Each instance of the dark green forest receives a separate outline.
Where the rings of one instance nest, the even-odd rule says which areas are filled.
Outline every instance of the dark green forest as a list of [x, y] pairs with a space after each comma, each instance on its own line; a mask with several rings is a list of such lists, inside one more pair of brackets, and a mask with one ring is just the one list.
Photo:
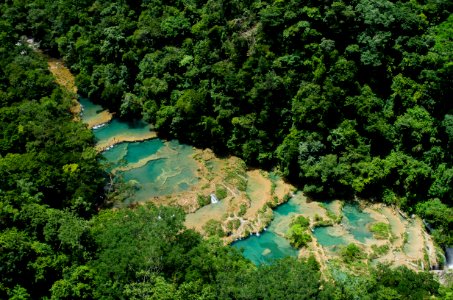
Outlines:
[[436, 229], [433, 234], [441, 245], [452, 245], [453, 151], [452, 54], [453, 18], [450, 13], [453, 2], [446, 0], [408, 1], [361, 0], [357, 1], [277, 1], [273, 2], [251, 1], [86, 1], [15, 1], [2, 7], [3, 20], [18, 30], [18, 34], [34, 37], [49, 54], [63, 58], [75, 74], [80, 93], [127, 118], [141, 117], [154, 124], [161, 135], [178, 139], [200, 147], [210, 147], [220, 154], [232, 154], [243, 158], [249, 166], [278, 167], [285, 177], [314, 198], [351, 197], [356, 196], [397, 205], [410, 212], [422, 215]]
[[405, 268], [371, 267], [367, 276], [356, 276], [343, 270], [334, 270], [327, 277], [313, 258], [306, 260], [285, 259], [268, 266], [255, 267], [236, 250], [213, 238], [207, 240], [183, 226], [184, 214], [180, 209], [151, 205], [113, 210], [106, 207], [104, 187], [108, 179], [94, 148], [94, 136], [82, 123], [74, 121], [70, 112], [71, 96], [57, 85], [48, 70], [46, 60], [25, 44], [26, 37], [33, 37], [47, 55], [63, 58], [75, 75], [79, 93], [128, 118], [142, 117], [154, 125], [162, 136], [177, 139], [201, 147], [209, 147], [219, 154], [240, 156], [251, 166], [279, 169], [284, 176], [314, 198], [350, 198], [357, 196], [396, 205], [408, 212], [420, 214], [433, 228], [432, 234], [440, 246], [453, 245], [453, 81], [453, 31], [452, 2], [445, 0], [409, 1], [364, 0], [348, 1], [170, 1], [6, 0], [0, 6], [0, 299], [404, 299], [425, 299], [431, 295], [447, 299], [453, 294], [440, 286], [429, 273], [416, 273]]

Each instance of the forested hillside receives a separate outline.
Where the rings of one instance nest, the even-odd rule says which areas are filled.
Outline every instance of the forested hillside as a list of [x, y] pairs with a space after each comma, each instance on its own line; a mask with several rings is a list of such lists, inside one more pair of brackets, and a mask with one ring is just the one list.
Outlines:
[[408, 211], [420, 213], [434, 228], [433, 235], [441, 245], [453, 245], [453, 117], [452, 86], [453, 20], [450, 1], [274, 1], [111, 1], [73, 0], [3, 1], [0, 9], [0, 299], [29, 299], [292, 299], [425, 299], [432, 295], [446, 298], [452, 293], [441, 289], [429, 273], [416, 273], [405, 268], [370, 267], [369, 275], [357, 277], [343, 270], [335, 270], [322, 276], [317, 263], [311, 258], [305, 261], [287, 259], [268, 266], [255, 267], [232, 248], [223, 246], [217, 239], [203, 240], [198, 234], [183, 228], [184, 215], [181, 210], [150, 205], [118, 210], [103, 209], [105, 174], [98, 161], [92, 133], [70, 114], [71, 95], [57, 86], [47, 69], [46, 61], [26, 44], [24, 37], [33, 37], [49, 55], [62, 57], [75, 73], [79, 92], [119, 113], [123, 118], [142, 117], [154, 124], [160, 133], [225, 154], [235, 154], [245, 159], [251, 166], [278, 167], [287, 178], [315, 197], [351, 197], [355, 195], [399, 205]]
[[52, 55], [61, 55], [75, 73], [80, 93], [120, 113], [122, 117], [142, 116], [155, 125], [159, 132], [202, 147], [212, 147], [216, 152], [239, 155], [249, 164], [270, 168], [277, 166], [290, 181], [301, 186], [307, 194], [317, 197], [350, 197], [354, 195], [398, 205], [411, 212], [418, 212], [438, 229], [434, 234], [441, 244], [453, 244], [451, 234], [452, 228], [453, 169], [452, 165], [453, 121], [452, 82], [453, 22], [451, 1], [323, 1], [189, 1], [96, 1], [16, 2], [3, 8], [3, 17], [23, 34], [36, 38]]

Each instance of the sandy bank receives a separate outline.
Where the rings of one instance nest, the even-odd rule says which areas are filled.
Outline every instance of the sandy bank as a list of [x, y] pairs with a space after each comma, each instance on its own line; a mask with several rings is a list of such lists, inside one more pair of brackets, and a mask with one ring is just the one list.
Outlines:
[[113, 117], [113, 114], [107, 110], [105, 110], [101, 112], [94, 117], [84, 121], [90, 129], [96, 126], [107, 123], [111, 121]]
[[141, 134], [133, 135], [117, 135], [107, 140], [98, 143], [95, 147], [95, 149], [99, 152], [105, 151], [108, 148], [115, 145], [116, 144], [124, 142], [136, 142], [156, 138], [157, 136], [156, 132], [152, 131], [149, 131], [149, 132]]
[[81, 106], [77, 99], [77, 88], [75, 84], [75, 79], [73, 75], [68, 68], [64, 65], [63, 61], [58, 59], [52, 58], [47, 58], [48, 66], [49, 71], [52, 73], [55, 78], [55, 82], [61, 86], [64, 90], [68, 91], [71, 95], [72, 101], [72, 105], [70, 109], [73, 115], [75, 120], [80, 120]]
[[263, 208], [264, 205], [272, 200], [271, 196], [271, 181], [263, 176], [263, 172], [259, 170], [247, 171], [247, 177], [248, 179], [246, 192], [250, 200], [250, 205], [247, 210], [244, 216], [245, 219], [250, 219], [256, 217], [259, 210]]

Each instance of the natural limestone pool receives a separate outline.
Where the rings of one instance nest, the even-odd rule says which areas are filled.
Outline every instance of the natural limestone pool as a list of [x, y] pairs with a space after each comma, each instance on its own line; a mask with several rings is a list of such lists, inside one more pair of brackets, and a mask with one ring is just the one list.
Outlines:
[[[158, 149], [158, 143], [144, 142], [132, 145], [132, 151], [127, 153], [125, 160], [127, 164], [125, 169], [118, 172], [123, 175], [126, 181], [134, 180], [139, 183], [140, 188], [134, 196], [134, 201], [139, 202], [148, 200], [152, 197], [170, 195], [186, 190], [198, 182], [196, 175], [197, 166], [195, 161], [191, 157], [193, 153], [193, 148], [189, 146], [180, 144], [177, 141], [163, 142], [159, 140], [161, 144]], [[143, 166], [139, 163], [143, 161]]]
[[232, 244], [232, 246], [243, 250], [243, 255], [257, 265], [260, 264], [269, 264], [273, 260], [289, 256], [297, 257], [298, 253], [298, 250], [292, 247], [288, 241], [284, 238], [269, 230], [268, 230], [257, 236], [253, 235], [243, 240], [238, 241]]
[[[106, 168], [114, 174], [120, 174], [129, 179], [136, 181], [142, 189], [127, 201], [147, 200], [154, 195], [167, 195], [158, 199], [182, 199], [177, 203], [165, 201], [158, 204], [186, 206], [191, 203], [186, 194], [192, 194], [195, 200], [200, 190], [211, 189], [201, 194], [212, 192], [219, 183], [225, 184], [222, 175], [215, 179], [211, 185], [207, 184], [215, 177], [209, 170], [214, 169], [215, 175], [219, 171], [217, 165], [221, 167], [220, 173], [237, 173], [235, 167], [237, 160], [231, 159], [232, 167], [224, 163], [232, 158], [215, 160], [210, 158], [209, 149], [199, 150], [175, 141], [168, 142], [157, 139], [150, 125], [139, 120], [134, 122], [123, 122], [117, 119], [107, 110], [85, 98], [79, 98], [79, 105], [70, 109], [75, 114], [79, 114], [82, 107], [81, 118], [77, 115], [74, 120], [82, 120], [89, 128], [93, 128], [97, 141], [96, 150], [103, 153]], [[355, 242], [368, 246], [364, 250], [370, 251], [370, 246], [388, 243], [389, 241], [376, 241], [368, 230], [370, 222], [376, 221], [389, 223], [392, 233], [392, 239], [396, 239], [396, 243], [390, 241], [391, 252], [379, 258], [381, 261], [415, 268], [426, 255], [425, 249], [434, 249], [432, 238], [423, 229], [422, 221], [418, 218], [401, 218], [396, 208], [378, 206], [371, 209], [367, 207], [364, 212], [357, 207], [345, 205], [342, 209], [342, 202], [337, 200], [322, 205], [305, 201], [297, 194], [286, 203], [274, 209], [274, 219], [259, 236], [255, 234], [246, 239], [235, 242], [232, 247], [244, 248], [244, 255], [257, 264], [269, 262], [274, 259], [289, 256], [306, 255], [308, 251], [293, 249], [283, 237], [290, 224], [292, 215], [302, 214], [314, 220], [323, 207], [324, 211], [320, 216], [325, 219], [330, 213], [342, 217], [341, 223], [330, 227], [315, 227], [313, 234], [316, 239], [309, 248], [321, 264], [331, 258], [325, 252], [340, 245]], [[191, 208], [185, 223], [199, 231], [201, 224], [206, 219], [214, 219], [225, 218], [225, 212], [228, 208], [232, 219], [231, 209], [244, 202], [234, 200], [238, 195], [237, 186], [229, 182], [228, 192], [234, 197], [228, 201], [224, 200], [200, 208], [196, 205]], [[263, 196], [271, 196], [262, 192], [263, 180], [248, 171], [245, 177], [245, 163], [244, 172], [236, 174], [237, 179], [253, 178], [258, 179], [246, 183], [251, 209], [260, 210], [261, 202], [267, 203]], [[62, 62], [49, 60], [49, 66], [58, 83], [62, 84], [60, 79], [61, 71], [71, 74]], [[294, 188], [285, 184], [276, 185], [273, 195], [278, 195], [281, 200]], [[240, 225], [249, 224], [250, 220], [260, 222], [260, 214], [257, 218], [248, 210]], [[450, 247], [447, 251], [447, 264], [451, 269], [453, 253]], [[69, 75], [70, 86], [63, 86], [76, 93], [73, 77]], [[430, 260], [436, 265], [436, 251], [429, 250]], [[190, 191], [174, 195], [176, 191], [186, 189]], [[268, 176], [275, 183], [276, 179], [272, 173]], [[206, 165], [207, 171], [200, 167], [200, 163]], [[195, 176], [196, 171], [202, 175], [200, 179]], [[195, 156], [198, 166], [194, 161], [193, 152], [198, 152]], [[255, 232], [258, 227], [252, 226], [250, 230]], [[322, 247], [316, 246], [319, 242]]]
[[[140, 140], [147, 137], [152, 129], [150, 125], [141, 120], [125, 121], [113, 118], [110, 122], [94, 126], [93, 131], [98, 144], [109, 142], [109, 146], [102, 153], [105, 160], [106, 169], [120, 176], [126, 181], [134, 180], [139, 188], [135, 193], [132, 199], [127, 199], [125, 204], [150, 200], [152, 197], [170, 195], [188, 189], [198, 181], [196, 176], [197, 164], [193, 158], [194, 148], [190, 146], [181, 144], [176, 141], [166, 141], [156, 138], [147, 139], [137, 142], [120, 142], [126, 139], [136, 137]], [[102, 107], [93, 103], [87, 99], [79, 98], [83, 108], [82, 121], [87, 122], [96, 119], [99, 114], [103, 112]]]
[[[273, 259], [280, 258], [287, 256], [298, 256], [298, 250], [292, 247], [284, 237], [289, 227], [293, 217], [301, 214], [305, 215], [313, 213], [308, 211], [308, 207], [304, 209], [304, 204], [300, 201], [300, 197], [297, 193], [292, 199], [274, 209], [274, 218], [270, 224], [267, 231], [263, 232], [260, 236], [253, 235], [243, 240], [233, 243], [234, 247], [244, 250], [244, 256], [252, 260], [255, 264], [268, 263]], [[358, 242], [365, 243], [366, 239], [372, 237], [371, 232], [367, 229], [369, 224], [374, 221], [368, 213], [361, 211], [356, 204], [346, 203], [342, 210], [343, 217], [341, 225], [347, 230], [346, 237], [344, 232], [338, 232], [335, 227], [329, 226], [315, 228], [313, 233], [318, 243], [324, 247], [332, 251], [336, 251], [340, 245], [346, 245], [351, 242]]]
[[[98, 143], [107, 145], [102, 153], [105, 160], [105, 167], [117, 176], [121, 176], [126, 182], [133, 180], [138, 188], [132, 199], [127, 199], [125, 204], [147, 201], [156, 197], [173, 195], [189, 189], [198, 182], [196, 162], [193, 158], [194, 148], [175, 141], [164, 141], [157, 138], [146, 139], [142, 141], [141, 137], [147, 137], [152, 129], [150, 125], [138, 120], [127, 122], [114, 118], [107, 123], [94, 126], [93, 131]], [[300, 214], [313, 214], [309, 205], [304, 200], [299, 192], [287, 202], [274, 209], [274, 218], [266, 231], [262, 232], [259, 236], [253, 235], [245, 239], [235, 242], [232, 246], [244, 250], [244, 256], [252, 260], [255, 264], [268, 263], [275, 259], [291, 256], [297, 256], [299, 251], [291, 246], [284, 237], [290, 225], [291, 218]], [[363, 243], [366, 239], [372, 237], [366, 225], [373, 221], [369, 215], [361, 211], [355, 205], [347, 204], [343, 208], [343, 225], [356, 240]], [[334, 247], [347, 244], [347, 240], [341, 235], [334, 231], [332, 227], [319, 227], [314, 230], [314, 235], [319, 243], [325, 247]], [[199, 222], [199, 217], [214, 218], [221, 218], [223, 202], [202, 207], [196, 214], [188, 214], [187, 219], [188, 224]], [[82, 118], [86, 122], [92, 122], [98, 118], [99, 114], [105, 113], [101, 106], [94, 104], [87, 99], [80, 98], [80, 102], [84, 108]], [[247, 187], [250, 194], [259, 194], [261, 187], [251, 185]], [[122, 142], [126, 138], [138, 136], [139, 142]]]
[[94, 104], [93, 102], [86, 98], [80, 97], [79, 98], [79, 102], [82, 106], [82, 111], [81, 115], [83, 123], [88, 123], [92, 120], [96, 118], [104, 109], [99, 105]]
[[97, 140], [101, 141], [104, 140], [114, 139], [115, 137], [126, 136], [136, 136], [145, 134], [152, 130], [150, 125], [141, 120], [130, 121], [128, 122], [119, 120], [114, 118], [108, 123], [94, 130], [94, 134]]
[[344, 214], [343, 223], [344, 227], [353, 235], [354, 239], [362, 243], [366, 243], [366, 239], [372, 238], [372, 233], [368, 230], [368, 225], [374, 221], [375, 221], [368, 213], [364, 212], [359, 209], [358, 205], [354, 204], [347, 203], [343, 208], [343, 216]]

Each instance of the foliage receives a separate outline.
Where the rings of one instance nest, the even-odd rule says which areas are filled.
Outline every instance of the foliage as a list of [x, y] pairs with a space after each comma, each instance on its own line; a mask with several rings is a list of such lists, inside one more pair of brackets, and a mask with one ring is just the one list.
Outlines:
[[448, 206], [440, 201], [439, 199], [435, 199], [419, 203], [416, 207], [417, 211], [428, 223], [432, 228], [431, 234], [439, 241], [446, 245], [451, 245], [453, 242], [453, 238], [451, 229], [453, 226], [453, 208]]
[[228, 220], [227, 227], [230, 231], [232, 231], [238, 229], [240, 227], [241, 223], [239, 219], [234, 219], [229, 221]]
[[291, 221], [290, 227], [286, 235], [287, 238], [293, 246], [297, 248], [301, 248], [307, 245], [307, 243], [311, 242], [312, 240], [311, 234], [307, 232], [311, 221], [303, 216], [298, 216]]
[[[74, 122], [70, 109], [72, 101], [70, 93], [59, 88], [48, 70], [46, 61], [25, 44], [25, 40], [20, 38], [10, 19], [1, 17], [0, 26], [0, 125], [0, 198], [0, 267], [2, 275], [0, 281], [0, 298], [22, 299], [47, 297], [54, 282], [62, 279], [64, 272], [88, 261], [92, 255], [88, 221], [97, 211], [102, 204], [103, 190], [105, 174], [101, 169], [98, 162], [98, 156], [93, 148], [94, 140], [92, 133], [81, 123]], [[2, 3], [2, 14], [6, 13]]]
[[[5, 1], [0, 4], [0, 210], [0, 298], [23, 299], [136, 298], [173, 299], [333, 299], [424, 299], [437, 294], [438, 285], [429, 274], [413, 272], [405, 268], [378, 267], [370, 270], [370, 276], [334, 275], [335, 285], [322, 281], [318, 265], [313, 261], [284, 260], [268, 266], [253, 267], [235, 250], [214, 239], [205, 241], [197, 234], [183, 228], [183, 213], [178, 209], [149, 206], [98, 211], [104, 204], [105, 175], [99, 165], [92, 133], [70, 115], [71, 97], [55, 84], [44, 60], [28, 46], [25, 37], [33, 37], [48, 54], [62, 57], [75, 74], [79, 92], [125, 117], [143, 116], [163, 134], [202, 147], [212, 147], [217, 153], [239, 155], [249, 164], [269, 168], [278, 166], [287, 179], [303, 185], [304, 191], [314, 197], [351, 196], [372, 197], [422, 215], [433, 228], [432, 234], [441, 245], [452, 244], [451, 200], [453, 193], [452, 116], [452, 1], [382, 1], [360, 0], [353, 3], [304, 1], [180, 1], [164, 3], [157, 1], [35, 1]], [[308, 240], [305, 222], [292, 224], [294, 241], [300, 246]], [[346, 261], [360, 259], [362, 251], [351, 244], [343, 252]], [[218, 223], [209, 226], [215, 235], [221, 235]], [[131, 189], [111, 197], [122, 200]], [[244, 191], [246, 181], [241, 179], [238, 186]]]
[[202, 207], [211, 203], [211, 199], [210, 196], [207, 196], [198, 194], [197, 197], [197, 202], [200, 207]]
[[375, 238], [380, 239], [387, 239], [389, 238], [391, 234], [390, 225], [386, 223], [380, 222], [375, 223], [371, 224], [369, 228]]
[[298, 225], [302, 228], [307, 230], [310, 224], [310, 220], [307, 218], [301, 215], [296, 217], [291, 221], [291, 225]]
[[388, 253], [390, 249], [388, 244], [385, 244], [380, 246], [374, 245], [371, 246], [373, 252], [370, 256], [371, 259], [377, 258], [384, 255]]
[[203, 227], [204, 232], [208, 235], [206, 236], [213, 236], [224, 237], [225, 235], [221, 222], [213, 219], [209, 219]]
[[130, 280], [134, 280], [137, 270], [162, 270], [166, 263], [163, 259], [163, 254], [172, 250], [172, 244], [178, 237], [177, 233], [181, 230], [184, 217], [182, 211], [162, 207], [156, 208], [152, 206], [140, 206], [132, 210], [104, 210], [92, 220], [91, 233], [94, 237], [97, 247], [97, 258], [93, 262], [93, 266], [98, 274], [99, 285], [105, 286], [109, 293], [112, 292], [109, 283], [118, 282], [114, 285], [119, 289], [118, 284]]
[[321, 284], [319, 266], [313, 257], [305, 261], [300, 261], [293, 258], [289, 258], [278, 261], [269, 266], [263, 266], [257, 269], [246, 272], [231, 274], [226, 274], [219, 277], [219, 298], [224, 299], [313, 299], [318, 297], [323, 292], [320, 290]]
[[[322, 9], [313, 1], [298, 3], [292, 1], [261, 4], [257, 2], [177, 2], [163, 5], [159, 2], [121, 2], [91, 3], [66, 0], [49, 4], [37, 0], [27, 6], [14, 2], [3, 4], [4, 28], [15, 27], [18, 34], [32, 35], [41, 42], [41, 46], [54, 53], [59, 52], [76, 74], [79, 92], [126, 117], [141, 115], [154, 124], [160, 132], [202, 147], [207, 146], [222, 154], [230, 153], [242, 157], [247, 163], [267, 167], [278, 166], [286, 177], [294, 182], [304, 182], [304, 191], [315, 197], [348, 196], [377, 197], [411, 210], [419, 199], [437, 198], [444, 203], [448, 203], [452, 193], [450, 171], [452, 167], [451, 142], [451, 84], [452, 30], [451, 3], [447, 1], [413, 3], [409, 1], [398, 2], [361, 0], [351, 4], [335, 1], [326, 2]], [[25, 83], [37, 74], [32, 73], [11, 77], [11, 81]], [[21, 96], [34, 90], [22, 88], [16, 91]], [[51, 23], [46, 16], [54, 16]], [[390, 191], [395, 197], [386, 197]]]
[[227, 195], [227, 190], [224, 186], [219, 184], [219, 185], [216, 186], [216, 188], [215, 195], [219, 198], [217, 199], [221, 200], [226, 198], [228, 194]]
[[336, 285], [337, 291], [331, 293], [341, 295], [339, 299], [424, 299], [428, 298], [432, 295], [435, 295], [439, 285], [430, 272], [416, 272], [404, 267], [391, 268], [386, 265], [379, 265], [375, 268], [370, 268], [368, 276], [351, 274], [336, 270], [332, 272]]
[[240, 205], [239, 213], [238, 211], [238, 216], [240, 217], [244, 216], [247, 210], [247, 208], [246, 204], [242, 203]]
[[352, 243], [342, 248], [340, 254], [343, 260], [347, 263], [351, 263], [358, 260], [362, 259], [366, 257], [366, 255], [360, 247], [355, 244]]

